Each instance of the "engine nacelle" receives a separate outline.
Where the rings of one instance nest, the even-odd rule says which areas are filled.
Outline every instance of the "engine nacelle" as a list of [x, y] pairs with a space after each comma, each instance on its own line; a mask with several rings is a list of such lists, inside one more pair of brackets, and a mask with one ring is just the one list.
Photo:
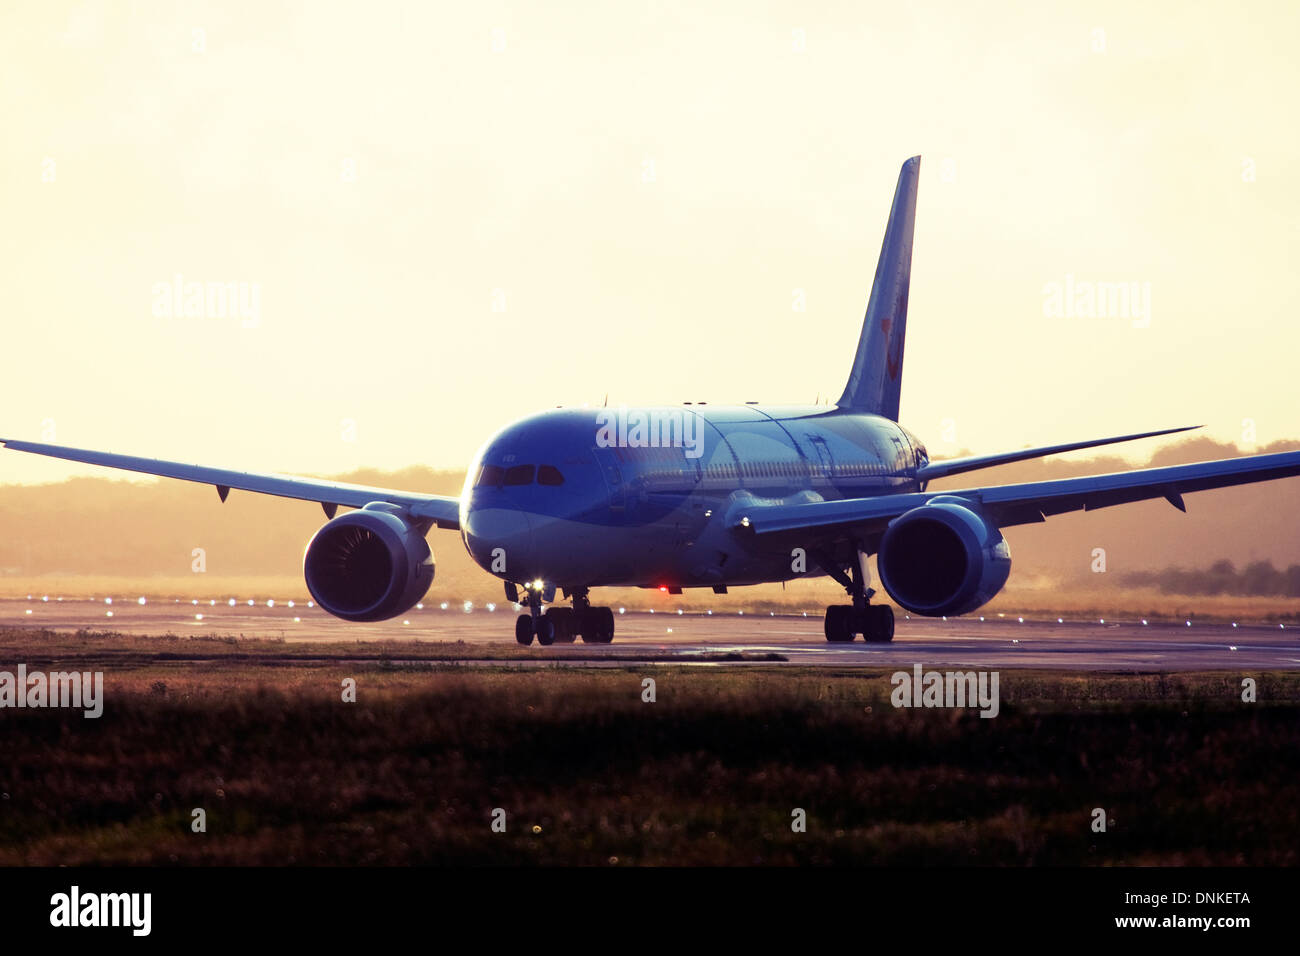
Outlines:
[[388, 619], [411, 609], [427, 592], [435, 575], [434, 557], [423, 532], [383, 505], [377, 504], [336, 517], [321, 527], [308, 544], [304, 556], [304, 571], [307, 587], [316, 603], [331, 614], [349, 621], [366, 622]]
[[901, 515], [890, 524], [882, 539], [877, 556], [877, 570], [883, 586], [898, 604], [915, 613], [932, 616], [964, 614], [981, 606], [998, 593], [1007, 580], [1011, 566], [1010, 549], [999, 529], [971, 508], [971, 503], [959, 497], [940, 496]]

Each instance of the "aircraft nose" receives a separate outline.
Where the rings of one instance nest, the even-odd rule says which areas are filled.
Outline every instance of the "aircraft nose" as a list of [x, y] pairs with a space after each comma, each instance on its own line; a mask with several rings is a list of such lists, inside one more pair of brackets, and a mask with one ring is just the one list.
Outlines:
[[528, 576], [533, 558], [533, 535], [531, 523], [526, 513], [520, 510], [471, 501], [462, 528], [467, 549], [478, 564], [491, 573], [521, 581]]

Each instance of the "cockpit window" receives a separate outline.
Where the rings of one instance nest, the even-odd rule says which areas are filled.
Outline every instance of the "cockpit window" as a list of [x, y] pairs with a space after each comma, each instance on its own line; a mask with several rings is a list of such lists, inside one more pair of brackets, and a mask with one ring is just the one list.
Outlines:
[[561, 486], [564, 482], [564, 478], [561, 472], [555, 467], [551, 465], [541, 465], [538, 469], [537, 481], [540, 485], [549, 486]]
[[490, 486], [495, 487], [501, 484], [504, 471], [500, 466], [492, 465], [484, 465], [480, 472], [474, 487], [483, 487]]
[[509, 486], [521, 486], [531, 484], [534, 479], [535, 466], [531, 465], [519, 465], [513, 466], [505, 471], [504, 480], [504, 485]]

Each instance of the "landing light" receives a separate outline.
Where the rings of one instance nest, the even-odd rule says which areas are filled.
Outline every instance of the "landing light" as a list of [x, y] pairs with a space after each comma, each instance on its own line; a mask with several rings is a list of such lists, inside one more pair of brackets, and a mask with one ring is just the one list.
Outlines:
[[742, 517], [741, 524], [744, 527], [750, 527], [750, 520], [748, 516], [744, 516], [746, 517]]
[[142, 606], [146, 604], [146, 599], [142, 596], [138, 598], [137, 603]]
[[533, 583], [533, 589], [538, 591], [542, 590], [544, 586], [544, 582], [540, 579], [536, 579]]

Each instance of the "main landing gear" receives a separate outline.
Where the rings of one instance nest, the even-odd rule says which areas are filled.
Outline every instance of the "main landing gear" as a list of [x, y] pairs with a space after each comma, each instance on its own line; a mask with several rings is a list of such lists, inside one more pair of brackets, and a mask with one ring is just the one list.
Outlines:
[[824, 621], [824, 631], [827, 642], [838, 643], [852, 642], [859, 633], [867, 643], [887, 643], [892, 641], [894, 633], [894, 617], [892, 608], [886, 605], [868, 605], [869, 598], [876, 592], [866, 586], [863, 564], [865, 556], [859, 553], [856, 560], [851, 562], [848, 575], [834, 562], [827, 562], [822, 566], [835, 580], [845, 586], [853, 604], [828, 606]]
[[530, 646], [535, 636], [539, 644], [547, 646], [557, 643], [572, 643], [580, 636], [585, 643], [608, 644], [612, 642], [615, 628], [613, 610], [608, 607], [592, 607], [589, 603], [587, 589], [572, 591], [573, 607], [568, 608], [552, 605], [542, 611], [542, 590], [528, 588], [527, 593], [528, 612], [520, 614], [516, 621], [515, 636], [519, 645]]

